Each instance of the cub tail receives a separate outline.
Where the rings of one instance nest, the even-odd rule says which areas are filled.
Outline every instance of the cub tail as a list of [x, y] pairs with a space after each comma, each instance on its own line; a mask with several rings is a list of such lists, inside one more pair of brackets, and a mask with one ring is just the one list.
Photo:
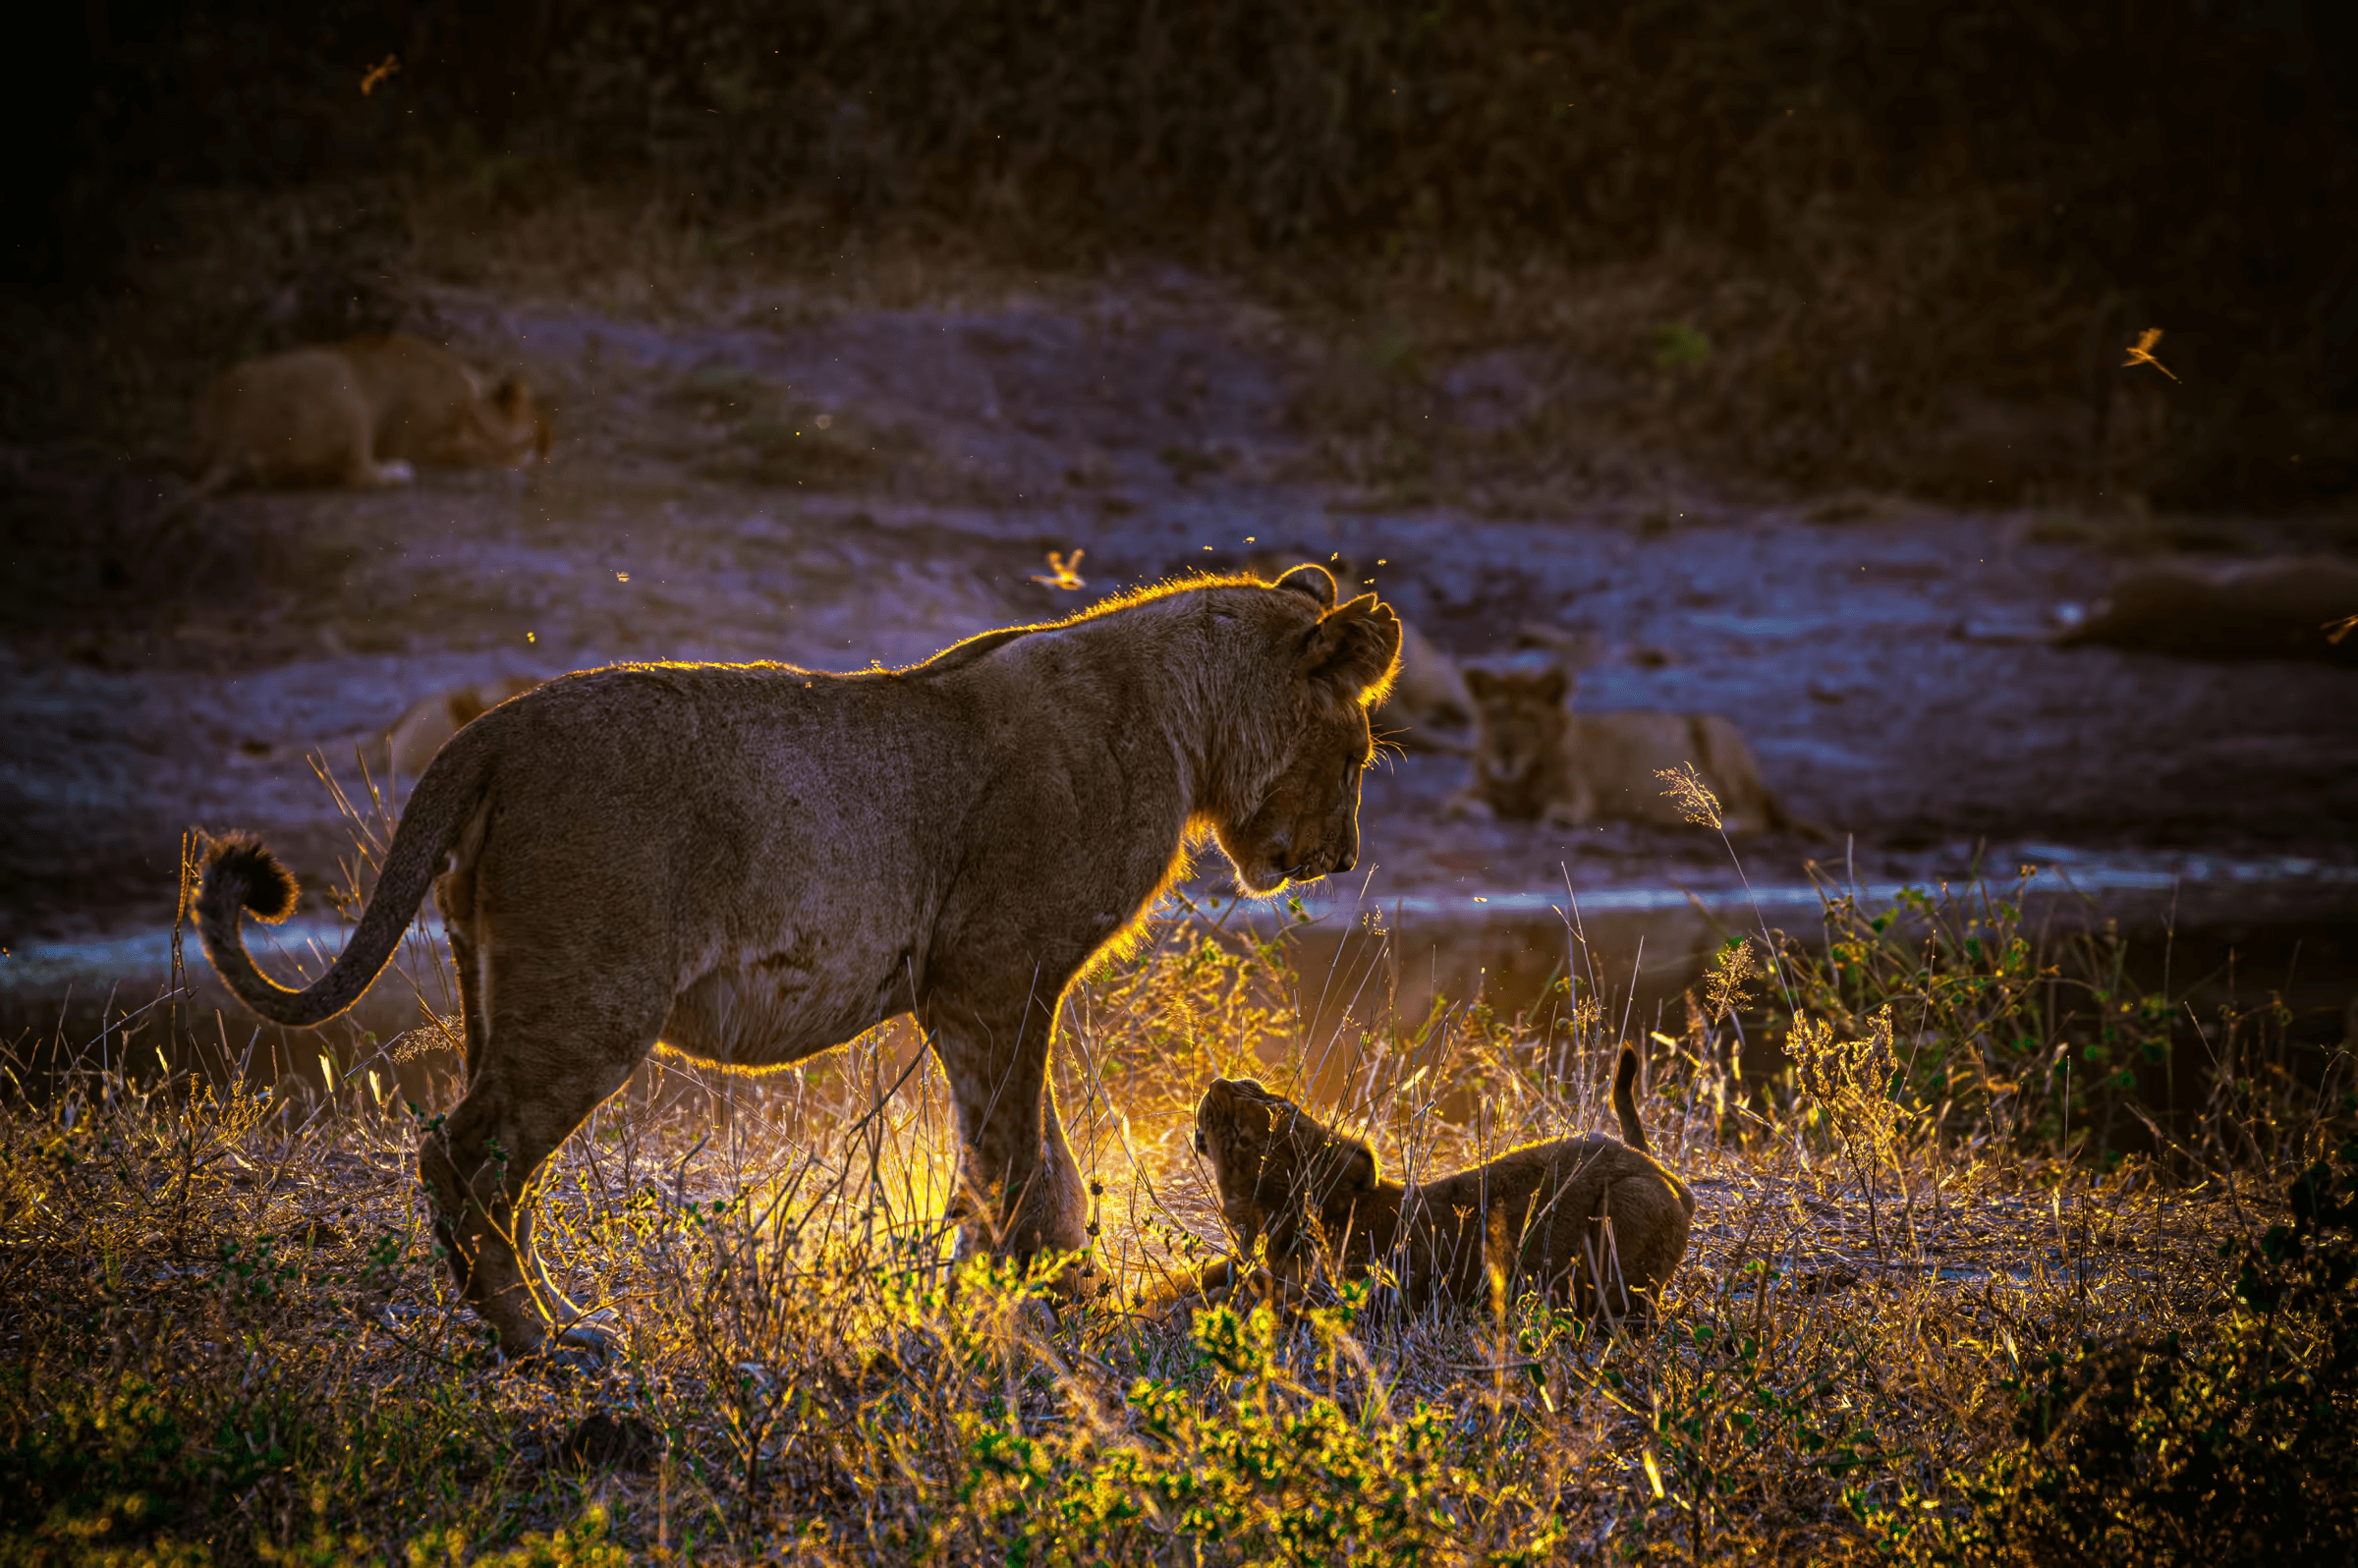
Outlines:
[[1636, 1107], [1634, 1090], [1639, 1064], [1636, 1049], [1624, 1043], [1618, 1062], [1613, 1089], [1613, 1104], [1621, 1125], [1623, 1142], [1631, 1148], [1642, 1152], [1650, 1152], [1650, 1146]]

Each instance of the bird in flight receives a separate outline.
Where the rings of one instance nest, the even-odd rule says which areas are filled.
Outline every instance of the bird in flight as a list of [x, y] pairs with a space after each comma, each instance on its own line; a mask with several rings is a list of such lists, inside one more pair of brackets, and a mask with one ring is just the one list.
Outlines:
[[2181, 380], [2155, 357], [2152, 351], [2163, 336], [2162, 329], [2156, 327], [2143, 330], [2136, 344], [2127, 348], [2128, 357], [2120, 367], [2132, 367], [2140, 364], [2150, 364], [2174, 381]]
[[1082, 588], [1087, 585], [1078, 574], [1078, 567], [1086, 552], [1084, 548], [1076, 548], [1067, 559], [1060, 551], [1051, 550], [1047, 552], [1046, 559], [1052, 575], [1033, 574], [1032, 581], [1055, 588], [1068, 590]]

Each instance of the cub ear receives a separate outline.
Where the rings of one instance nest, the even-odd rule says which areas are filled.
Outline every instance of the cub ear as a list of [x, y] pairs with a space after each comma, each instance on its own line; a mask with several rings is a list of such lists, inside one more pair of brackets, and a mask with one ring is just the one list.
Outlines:
[[520, 412], [529, 399], [529, 389], [521, 377], [512, 374], [503, 378], [495, 387], [490, 396], [491, 402], [504, 414], [512, 416]]
[[1550, 667], [1535, 681], [1535, 693], [1545, 705], [1554, 706], [1561, 704], [1569, 689], [1569, 678], [1561, 667]]
[[1328, 683], [1355, 696], [1388, 685], [1397, 661], [1402, 637], [1401, 624], [1392, 610], [1371, 593], [1362, 595], [1329, 612], [1305, 636], [1305, 673], [1315, 681]]
[[1469, 666], [1462, 671], [1463, 680], [1468, 694], [1478, 700], [1486, 700], [1493, 695], [1498, 685], [1496, 677], [1488, 670], [1476, 666]]
[[1336, 604], [1337, 595], [1334, 580], [1324, 567], [1314, 563], [1306, 563], [1284, 572], [1271, 587], [1289, 588], [1309, 594], [1319, 602], [1322, 610], [1331, 610]]

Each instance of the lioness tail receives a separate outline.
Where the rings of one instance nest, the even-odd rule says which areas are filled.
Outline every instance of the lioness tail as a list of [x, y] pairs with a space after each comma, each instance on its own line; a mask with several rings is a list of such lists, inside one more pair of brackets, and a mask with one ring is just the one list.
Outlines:
[[256, 1015], [283, 1026], [308, 1029], [336, 1017], [356, 1003], [386, 965], [428, 889], [481, 801], [490, 773], [492, 741], [471, 726], [443, 748], [419, 782], [395, 834], [376, 887], [342, 953], [324, 975], [301, 991], [283, 986], [260, 972], [244, 945], [241, 926], [245, 913], [273, 924], [293, 912], [299, 891], [295, 877], [256, 838], [235, 833], [213, 841], [205, 857], [195, 906], [198, 935], [209, 961], [233, 994]]
[[1623, 1143], [1642, 1152], [1650, 1152], [1650, 1147], [1636, 1108], [1633, 1090], [1639, 1064], [1635, 1049], [1625, 1043], [1618, 1062], [1613, 1089], [1613, 1104], [1621, 1125]]

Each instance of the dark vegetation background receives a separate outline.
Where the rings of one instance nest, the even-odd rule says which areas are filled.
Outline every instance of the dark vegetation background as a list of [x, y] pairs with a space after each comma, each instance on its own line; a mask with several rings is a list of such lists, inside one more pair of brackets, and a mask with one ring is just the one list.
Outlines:
[[[43, 103], [18, 139], [10, 426], [35, 436], [86, 414], [65, 387], [140, 257], [188, 247], [186, 193], [336, 189], [335, 219], [352, 271], [398, 245], [405, 195], [430, 187], [484, 218], [586, 191], [626, 195], [732, 244], [822, 252], [851, 233], [936, 235], [1045, 268], [1142, 249], [1263, 271], [1334, 298], [1411, 277], [1453, 289], [1504, 324], [1533, 319], [1581, 268], [1642, 264], [1687, 280], [1678, 331], [1632, 323], [1632, 348], [1684, 374], [1669, 420], [1749, 469], [1805, 484], [1867, 482], [1975, 494], [1990, 459], [1956, 451], [1955, 430], [2010, 409], [1998, 430], [2020, 479], [2101, 492], [2133, 463], [2136, 488], [2159, 505], [2297, 507], [2350, 487], [2358, 463], [2358, 7], [2328, 3], [1918, 3], [1914, 0], [1604, 0], [1592, 4], [1213, 0], [896, 0], [827, 5], [706, 0], [670, 4], [107, 4], [93, 0], [19, 62]], [[2152, 325], [2181, 385], [2134, 444], [2110, 432], [2122, 345]], [[360, 76], [390, 54], [401, 69], [364, 97]]]

